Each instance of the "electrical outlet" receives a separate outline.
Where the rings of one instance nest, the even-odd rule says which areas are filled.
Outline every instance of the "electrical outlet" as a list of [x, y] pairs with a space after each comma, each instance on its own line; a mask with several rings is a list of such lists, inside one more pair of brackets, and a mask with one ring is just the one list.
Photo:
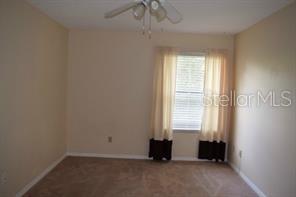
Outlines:
[[108, 138], [108, 142], [111, 143], [112, 143], [113, 139], [112, 136], [109, 136]]
[[239, 153], [239, 157], [242, 158], [242, 150], [240, 150]]
[[1, 177], [0, 181], [1, 185], [3, 185], [7, 183], [7, 176], [6, 172], [2, 171], [4, 172], [1, 172]]

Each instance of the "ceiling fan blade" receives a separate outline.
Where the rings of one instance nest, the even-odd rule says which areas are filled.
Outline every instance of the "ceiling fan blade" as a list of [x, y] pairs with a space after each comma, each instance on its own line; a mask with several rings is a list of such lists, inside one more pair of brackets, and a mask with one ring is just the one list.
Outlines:
[[161, 4], [166, 11], [167, 17], [170, 22], [174, 24], [176, 24], [182, 21], [183, 19], [183, 18], [180, 12], [170, 3], [166, 0], [159, 0]]
[[122, 6], [109, 12], [105, 13], [105, 18], [111, 18], [116, 16], [130, 9], [131, 9], [140, 3], [142, 2], [140, 1], [135, 1], [130, 3], [129, 3]]

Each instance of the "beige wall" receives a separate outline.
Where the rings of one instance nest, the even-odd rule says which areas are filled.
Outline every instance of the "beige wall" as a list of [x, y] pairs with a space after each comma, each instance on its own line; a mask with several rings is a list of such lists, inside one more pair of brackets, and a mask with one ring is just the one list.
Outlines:
[[33, 8], [22, 0], [0, 0], [0, 110], [0, 173], [6, 172], [7, 180], [6, 184], [0, 186], [0, 197], [9, 197], [13, 196], [37, 175], [65, 153], [66, 145], [65, 135], [66, 79], [67, 49], [67, 45], [68, 35], [67, 30]]
[[[142, 155], [147, 155], [148, 151], [149, 127], [152, 92], [153, 66], [153, 48], [156, 46], [169, 46], [182, 48], [186, 51], [200, 51], [201, 49], [216, 48], [224, 48], [229, 50], [230, 58], [232, 60], [233, 46], [233, 36], [223, 35], [222, 36], [214, 35], [183, 34], [161, 33], [153, 33], [153, 38], [150, 40], [139, 32], [104, 31], [97, 30], [71, 30], [69, 42], [68, 103], [68, 151], [82, 153], [115, 154]], [[173, 150], [175, 157], [196, 157], [197, 153], [197, 139], [196, 134], [175, 134]], [[113, 136], [113, 143], [108, 143], [107, 136]]]
[[[263, 191], [267, 196], [282, 197], [296, 196], [296, 113], [295, 104], [296, 66], [296, 3], [295, 3], [268, 18], [244, 32], [239, 34], [236, 38], [236, 90], [240, 93], [252, 94], [259, 90], [265, 93], [269, 90], [274, 90], [278, 94], [282, 90], [293, 90], [294, 98], [293, 106], [286, 108], [273, 108], [266, 105], [248, 108], [244, 107], [237, 107], [234, 118], [234, 132], [232, 136], [233, 145], [230, 151], [231, 161]], [[243, 151], [242, 158], [238, 157], [239, 149]]]

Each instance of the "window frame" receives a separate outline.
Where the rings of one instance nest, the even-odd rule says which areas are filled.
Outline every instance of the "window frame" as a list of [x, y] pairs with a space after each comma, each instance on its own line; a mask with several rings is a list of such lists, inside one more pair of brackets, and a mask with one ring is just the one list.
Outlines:
[[[177, 58], [179, 56], [197, 56], [201, 57], [199, 56], [205, 57], [206, 55], [206, 53], [204, 52], [180, 52], [177, 54]], [[192, 134], [196, 134], [197, 132], [197, 134], [201, 132], [201, 130], [184, 129], [174, 129], [173, 127], [173, 132], [176, 133]], [[176, 95], [176, 90], [175, 93]]]

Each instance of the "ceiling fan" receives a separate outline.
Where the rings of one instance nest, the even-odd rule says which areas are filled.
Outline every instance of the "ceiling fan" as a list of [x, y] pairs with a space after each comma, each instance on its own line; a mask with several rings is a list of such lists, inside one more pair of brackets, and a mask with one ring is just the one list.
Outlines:
[[160, 22], [164, 20], [164, 19], [168, 19], [171, 23], [176, 24], [182, 21], [182, 16], [178, 10], [170, 3], [166, 0], [134, 0], [133, 2], [129, 3], [126, 4], [118, 8], [113, 10], [106, 13], [105, 14], [105, 18], [112, 18], [122, 13], [132, 9], [134, 18], [137, 20], [143, 20], [143, 33], [145, 33], [145, 15], [146, 11], [150, 14], [149, 21], [149, 36], [151, 33], [151, 16], [153, 16], [156, 18], [157, 22]]

